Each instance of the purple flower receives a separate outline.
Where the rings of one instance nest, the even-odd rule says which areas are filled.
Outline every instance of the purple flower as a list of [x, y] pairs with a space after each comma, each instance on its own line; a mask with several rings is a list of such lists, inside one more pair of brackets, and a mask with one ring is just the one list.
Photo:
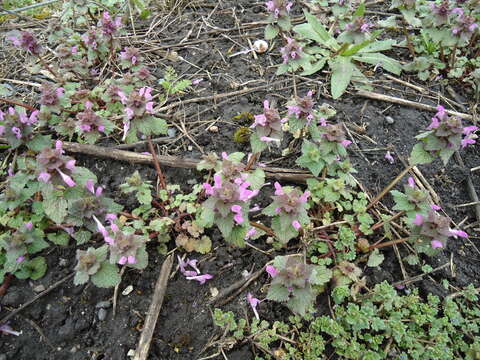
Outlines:
[[26, 223], [25, 224], [25, 228], [30, 231], [30, 229], [31, 231], [33, 227], [33, 223], [32, 222], [28, 222]]
[[476, 143], [476, 140], [472, 138], [468, 137], [465, 138], [461, 140], [461, 144], [462, 148], [464, 148], [469, 145], [472, 145]]
[[101, 233], [104, 238], [108, 237], [108, 232], [101, 222], [99, 221], [95, 215], [93, 215], [93, 220], [96, 222], [97, 226], [97, 230]]
[[271, 265], [267, 265], [265, 269], [268, 274], [273, 278], [277, 276], [279, 272], [278, 271], [275, 267]]
[[256, 229], [252, 227], [252, 228], [248, 230], [244, 239], [244, 240], [248, 240], [249, 239], [256, 234]]
[[25, 259], [25, 257], [24, 256], [20, 256], [16, 259], [16, 263], [22, 263]]
[[303, 49], [301, 45], [295, 40], [291, 38], [287, 37], [286, 38], [287, 42], [286, 46], [280, 49], [281, 55], [282, 53], [283, 63], [286, 64], [291, 60], [296, 60], [303, 56]]
[[256, 308], [260, 302], [260, 300], [256, 298], [253, 297], [251, 293], [248, 293], [247, 296], [247, 300], [253, 311], [256, 318], [259, 320], [259, 315]]
[[22, 138], [22, 134], [21, 130], [17, 127], [12, 127], [11, 130], [14, 135], [15, 133], [15, 135], [17, 139], [21, 139]]
[[390, 152], [391, 151], [387, 151], [385, 157], [386, 160], [391, 164], [393, 164], [394, 163], [394, 159]]
[[436, 211], [441, 210], [441, 207], [435, 204], [432, 204], [431, 207], [431, 209]]
[[30, 33], [25, 31], [20, 32], [16, 31], [11, 33], [12, 34], [6, 38], [13, 43], [13, 45], [21, 48], [29, 52], [34, 55], [40, 55], [41, 51], [41, 48], [34, 36]]
[[413, 219], [412, 224], [419, 226], [421, 226], [422, 225], [424, 220], [422, 215], [417, 213], [414, 220]]
[[47, 183], [50, 181], [51, 175], [49, 173], [45, 172], [41, 172], [38, 177], [37, 179], [42, 182]]
[[408, 184], [411, 188], [415, 188], [415, 181], [413, 177], [409, 177], [408, 180]]
[[269, 143], [267, 142], [276, 142], [280, 143], [280, 140], [278, 139], [265, 136], [262, 136], [260, 139], [261, 141]]
[[450, 229], [450, 233], [456, 238], [457, 237], [468, 238], [468, 234], [466, 232], [459, 230]]
[[347, 147], [353, 142], [349, 140], [342, 140], [341, 143], [342, 146], [346, 148]]
[[275, 18], [283, 17], [288, 15], [291, 10], [292, 5], [293, 7], [293, 2], [288, 2], [285, 0], [270, 0], [265, 3], [266, 8], [269, 13]]
[[284, 195], [284, 191], [281, 185], [277, 182], [274, 183], [275, 191], [275, 195], [280, 196], [280, 195]]
[[69, 170], [72, 171], [76, 168], [75, 167], [76, 160], [72, 159], [73, 160], [69, 160], [65, 163], [65, 167]]
[[116, 18], [113, 22], [110, 16], [109, 12], [105, 11], [100, 22], [100, 25], [102, 29], [103, 34], [107, 36], [113, 36], [122, 25], [120, 16]]
[[189, 280], [193, 280], [197, 281], [202, 285], [208, 280], [212, 279], [213, 277], [212, 275], [208, 274], [203, 274], [205, 275], [191, 276], [187, 276], [186, 279]]
[[70, 187], [74, 187], [76, 184], [71, 177], [62, 172], [61, 170], [57, 168], [57, 172], [59, 173], [66, 185]]
[[439, 119], [435, 117], [434, 117], [430, 120], [432, 120], [431, 124], [429, 125], [427, 129], [429, 130], [436, 129], [439, 127], [440, 123], [439, 124]]
[[431, 247], [434, 249], [443, 248], [444, 246], [442, 242], [438, 240], [432, 240], [431, 243]]
[[5, 126], [1, 125], [0, 126], [0, 136], [4, 134], [5, 128]]
[[478, 128], [477, 126], [468, 126], [463, 128], [463, 134], [465, 135], [469, 135], [473, 132], [479, 129]]
[[22, 332], [18, 332], [13, 330], [8, 324], [2, 324], [4, 325], [0, 325], [0, 333], [8, 334], [11, 335], [18, 336], [22, 334]]
[[199, 84], [204, 80], [201, 78], [197, 79], [192, 80], [192, 85], [197, 85]]
[[299, 231], [301, 227], [301, 224], [296, 220], [295, 219], [292, 223], [292, 225], [295, 229], [295, 230]]

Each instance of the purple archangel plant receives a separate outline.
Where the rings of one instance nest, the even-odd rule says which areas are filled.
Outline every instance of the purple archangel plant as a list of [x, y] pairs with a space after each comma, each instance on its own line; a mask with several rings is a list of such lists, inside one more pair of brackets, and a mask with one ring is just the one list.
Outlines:
[[313, 99], [313, 93], [310, 89], [304, 97], [295, 97], [287, 103], [288, 115], [287, 113], [288, 123], [290, 131], [300, 130], [308, 126], [313, 122], [315, 118], [314, 109], [313, 109], [316, 103]]
[[271, 226], [277, 237], [280, 242], [285, 245], [290, 240], [298, 235], [301, 228], [310, 223], [310, 219], [307, 213], [309, 207], [307, 202], [310, 195], [308, 191], [302, 192], [295, 188], [289, 187], [282, 187], [278, 182], [274, 182], [275, 194], [276, 195], [272, 196], [273, 201], [269, 206], [264, 209], [262, 213], [272, 218]]
[[285, 39], [286, 43], [285, 46], [280, 49], [283, 61], [277, 70], [276, 74], [281, 75], [287, 72], [294, 72], [309, 63], [310, 56], [307, 56], [304, 52], [304, 44], [300, 43], [295, 39], [287, 36]]
[[264, 102], [264, 113], [254, 116], [255, 121], [251, 126], [254, 130], [250, 137], [252, 152], [255, 154], [259, 153], [267, 148], [269, 144], [274, 143], [279, 147], [283, 136], [282, 124], [287, 120], [281, 118], [277, 109], [266, 100]]
[[394, 198], [395, 204], [392, 210], [401, 211], [405, 211], [407, 217], [410, 221], [414, 219], [417, 214], [420, 214], [424, 216], [427, 216], [431, 208], [431, 201], [428, 194], [425, 190], [421, 190], [415, 183], [414, 179], [411, 176], [408, 180], [408, 184], [404, 186], [404, 193], [397, 190], [393, 190], [390, 192]]
[[118, 94], [122, 103], [125, 107], [124, 124], [124, 134], [122, 140], [126, 140], [128, 143], [138, 141], [137, 133], [139, 132], [146, 136], [162, 134], [165, 134], [167, 130], [167, 126], [165, 120], [155, 116], [154, 104], [151, 93], [152, 89], [147, 87], [143, 87], [138, 91], [133, 91], [126, 95], [123, 91], [119, 91]]
[[[22, 145], [26, 144], [26, 145], [36, 151], [34, 139], [40, 140], [42, 136], [34, 134], [34, 128], [37, 124], [38, 120], [37, 117], [39, 112], [38, 110], [32, 111], [29, 116], [24, 109], [11, 107], [5, 112], [0, 111], [0, 136], [4, 136], [7, 140], [11, 148], [15, 149]], [[42, 145], [45, 145], [44, 141]]]
[[77, 250], [77, 264], [75, 268], [74, 284], [79, 285], [84, 284], [90, 280], [98, 287], [113, 287], [119, 284], [121, 279], [117, 266], [107, 261], [108, 249], [108, 245], [104, 245], [96, 249], [91, 247], [86, 250]]
[[61, 87], [58, 87], [51, 83], [46, 82], [42, 84], [40, 89], [41, 95], [39, 102], [41, 106], [40, 111], [40, 117], [42, 118], [52, 113], [57, 114], [61, 112], [63, 108], [67, 106], [65, 96], [65, 89]]
[[286, 32], [290, 31], [292, 27], [290, 15], [290, 12], [293, 5], [293, 1], [285, 0], [270, 0], [265, 3], [265, 7], [269, 15], [268, 20], [270, 24], [265, 28], [265, 40], [271, 40], [277, 36], [281, 32]]
[[302, 155], [295, 161], [298, 165], [309, 169], [313, 175], [318, 176], [325, 167], [328, 172], [335, 171], [339, 163], [347, 157], [347, 152], [346, 148], [351, 144], [351, 141], [345, 139], [345, 134], [342, 123], [338, 124], [328, 124], [324, 118], [320, 118], [320, 127], [316, 127], [317, 131], [311, 132], [312, 136], [313, 142], [305, 139], [302, 145]]
[[[198, 281], [202, 286], [208, 280], [212, 279], [214, 275], [208, 274], [201, 274], [201, 272], [197, 266], [197, 260], [193, 259], [192, 260], [188, 259], [184, 260], [177, 255], [180, 270], [187, 280], [191, 280]], [[188, 270], [187, 267], [189, 266], [194, 270]]]
[[75, 161], [73, 158], [63, 155], [64, 151], [62, 147], [62, 142], [58, 139], [55, 144], [54, 150], [49, 147], [43, 149], [37, 156], [37, 177], [40, 182], [46, 183], [50, 183], [54, 185], [66, 185], [73, 188], [76, 184], [72, 177], [75, 170]]
[[461, 119], [447, 114], [443, 106], [438, 106], [436, 115], [432, 119], [432, 123], [428, 126], [427, 131], [415, 137], [422, 142], [416, 144], [413, 148], [410, 157], [411, 164], [422, 164], [432, 162], [436, 157], [440, 157], [445, 165], [446, 165], [453, 154], [460, 149], [472, 144], [476, 144], [477, 135], [473, 133], [479, 128], [472, 126], [463, 127]]
[[204, 227], [210, 227], [214, 224], [218, 227], [227, 242], [237, 246], [245, 246], [244, 242], [250, 227], [248, 216], [249, 215], [251, 199], [255, 197], [259, 192], [259, 188], [263, 185], [264, 177], [263, 171], [257, 169], [251, 173], [244, 172], [245, 166], [240, 161], [244, 155], [240, 153], [234, 153], [229, 155], [222, 153], [223, 160], [219, 164], [213, 165], [217, 170], [213, 178], [214, 182], [213, 186], [208, 183], [203, 184], [205, 194], [208, 198], [202, 205], [202, 209], [200, 225]]
[[13, 45], [27, 51], [31, 54], [35, 56], [40, 56], [42, 52], [42, 47], [38, 44], [37, 40], [34, 35], [26, 31], [11, 31], [7, 36], [7, 40], [11, 41]]
[[306, 264], [305, 259], [301, 256], [294, 255], [274, 257], [273, 265], [267, 266], [266, 270], [272, 279], [267, 295], [267, 299], [279, 302], [285, 304], [293, 313], [301, 315], [305, 315], [313, 305], [317, 295], [322, 290], [321, 286], [329, 282], [332, 274], [330, 270], [322, 266]]
[[359, 44], [365, 41], [370, 39], [371, 33], [372, 24], [368, 22], [363, 16], [356, 16], [351, 23], [345, 24], [344, 32], [339, 35], [338, 41], [342, 43]]
[[446, 217], [439, 214], [432, 208], [426, 216], [418, 213], [411, 222], [411, 233], [409, 238], [414, 247], [417, 252], [426, 254], [430, 256], [437, 254], [439, 250], [445, 248], [448, 238], [453, 237], [457, 238], [458, 237], [467, 238], [468, 234], [460, 230], [455, 230], [450, 228], [450, 220]]

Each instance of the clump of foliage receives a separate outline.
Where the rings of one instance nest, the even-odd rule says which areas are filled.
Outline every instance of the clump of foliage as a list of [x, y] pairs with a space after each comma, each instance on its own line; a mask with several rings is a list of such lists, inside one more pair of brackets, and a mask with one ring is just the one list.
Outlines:
[[289, 322], [278, 322], [270, 323], [264, 320], [252, 319], [251, 323], [243, 319], [236, 320], [234, 314], [216, 309], [213, 316], [215, 324], [226, 331], [228, 344], [248, 341], [263, 354], [256, 359], [310, 360], [328, 358], [334, 354], [350, 360], [365, 359], [375, 360], [388, 359], [414, 359], [419, 360], [438, 359], [442, 360], [459, 359], [473, 360], [479, 358], [480, 338], [478, 334], [480, 308], [476, 304], [478, 300], [478, 292], [471, 286], [460, 293], [458, 297], [448, 297], [442, 301], [436, 296], [430, 295], [424, 301], [416, 289], [408, 295], [401, 295], [388, 283], [377, 284], [368, 295], [333, 307], [333, 316], [320, 316], [290, 317]]
[[283, 303], [292, 311], [297, 314], [304, 315], [310, 308], [313, 304], [319, 291], [323, 288], [320, 287], [330, 281], [331, 273], [325, 266], [305, 264], [306, 259], [299, 256], [278, 256], [274, 259], [273, 266], [267, 266], [267, 271], [272, 278], [267, 295], [267, 299], [277, 301]]

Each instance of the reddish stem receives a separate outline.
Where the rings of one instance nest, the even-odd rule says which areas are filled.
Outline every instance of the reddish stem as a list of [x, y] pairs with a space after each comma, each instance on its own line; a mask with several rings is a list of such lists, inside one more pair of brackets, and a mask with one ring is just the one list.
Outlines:
[[12, 105], [20, 106], [25, 108], [31, 111], [35, 111], [36, 110], [34, 107], [27, 104], [21, 103], [16, 101], [3, 98], [0, 98], [0, 102], [3, 102]]
[[3, 284], [0, 287], [0, 297], [5, 295], [10, 284], [14, 276], [14, 275], [9, 273], [5, 276]]
[[152, 155], [154, 161], [153, 161], [155, 169], [156, 169], [157, 175], [159, 179], [161, 189], [167, 190], [166, 189], [166, 183], [164, 175], [161, 169], [159, 161], [157, 155], [155, 151], [150, 137], [148, 137], [148, 142], [149, 150]]

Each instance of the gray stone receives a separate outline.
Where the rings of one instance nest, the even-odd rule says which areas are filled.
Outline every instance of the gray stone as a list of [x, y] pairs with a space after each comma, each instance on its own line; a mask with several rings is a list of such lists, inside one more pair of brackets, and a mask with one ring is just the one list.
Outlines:
[[107, 315], [107, 313], [108, 313], [106, 309], [102, 308], [100, 309], [99, 309], [98, 313], [98, 317], [100, 321], [104, 321], [106, 319]]
[[97, 303], [95, 307], [98, 309], [98, 308], [105, 309], [109, 308], [112, 304], [111, 305], [111, 301], [107, 301], [109, 300], [105, 301], [102, 301]]
[[386, 116], [385, 119], [388, 124], [394, 124], [395, 120], [391, 117], [390, 116]]

